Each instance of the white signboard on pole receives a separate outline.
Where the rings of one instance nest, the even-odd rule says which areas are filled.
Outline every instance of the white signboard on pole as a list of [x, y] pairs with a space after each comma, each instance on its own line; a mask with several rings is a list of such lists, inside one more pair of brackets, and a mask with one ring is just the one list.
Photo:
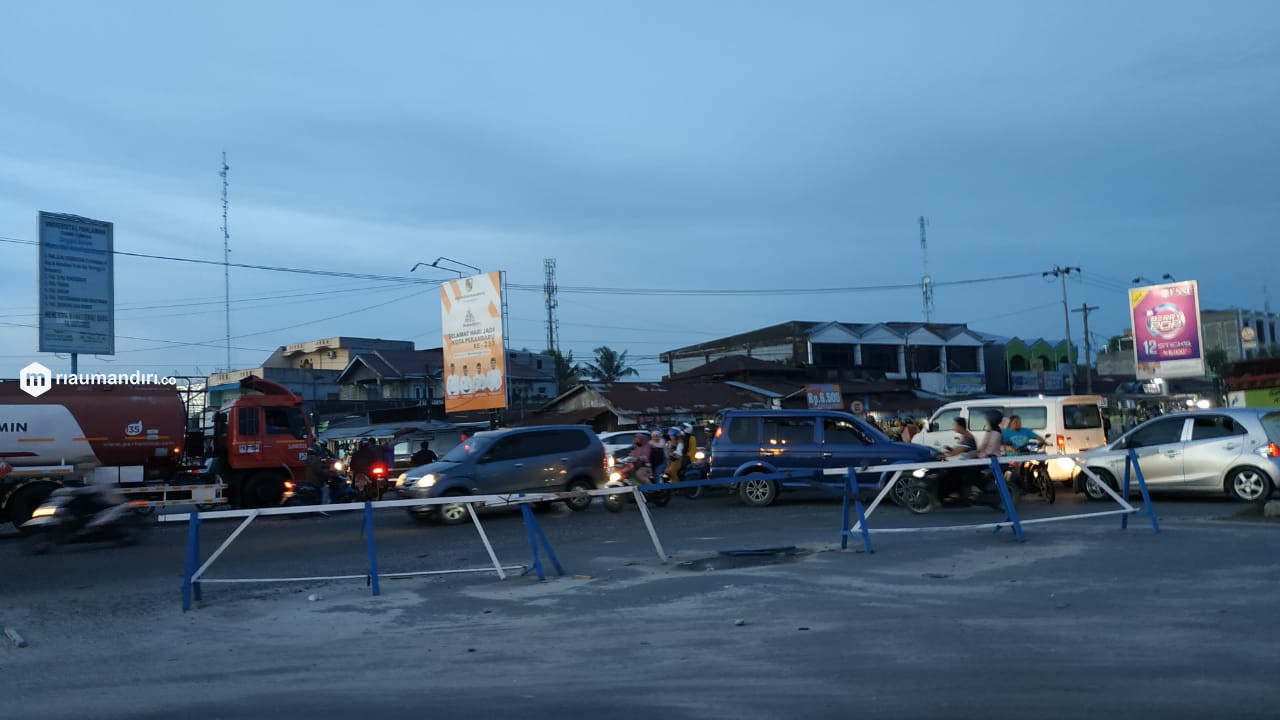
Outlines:
[[72, 215], [40, 212], [38, 219], [39, 255], [39, 352], [114, 355], [113, 224]]

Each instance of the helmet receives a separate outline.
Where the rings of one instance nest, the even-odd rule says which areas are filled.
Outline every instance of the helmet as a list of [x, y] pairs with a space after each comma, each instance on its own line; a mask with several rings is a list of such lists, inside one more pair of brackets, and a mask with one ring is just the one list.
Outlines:
[[693, 430], [691, 423], [686, 422], [681, 424], [680, 429], [682, 433], [687, 434], [692, 434]]
[[678, 428], [672, 427], [667, 432], [668, 437], [679, 437], [681, 433]]

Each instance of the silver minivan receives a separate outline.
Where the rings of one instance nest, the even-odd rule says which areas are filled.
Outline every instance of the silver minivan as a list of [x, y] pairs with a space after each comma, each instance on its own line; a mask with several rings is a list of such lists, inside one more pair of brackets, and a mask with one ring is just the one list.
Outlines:
[[[1088, 467], [1115, 490], [1123, 476], [1125, 464], [1124, 451], [1134, 449], [1147, 486], [1154, 491], [1225, 493], [1239, 501], [1256, 502], [1268, 499], [1280, 481], [1280, 408], [1231, 408], [1185, 412], [1157, 417], [1137, 426], [1106, 447], [1084, 455]], [[1092, 481], [1083, 475], [1076, 479], [1076, 488], [1092, 499], [1104, 499], [1109, 496]]]
[[[600, 439], [590, 427], [578, 425], [515, 428], [476, 433], [434, 463], [410, 469], [398, 487], [399, 499], [495, 494], [543, 493], [582, 489], [593, 490], [604, 486], [607, 475], [605, 451]], [[464, 523], [468, 516], [463, 503], [410, 508], [410, 515], [437, 519], [446, 524]], [[573, 510], [585, 510], [592, 499], [585, 495], [563, 501]]]

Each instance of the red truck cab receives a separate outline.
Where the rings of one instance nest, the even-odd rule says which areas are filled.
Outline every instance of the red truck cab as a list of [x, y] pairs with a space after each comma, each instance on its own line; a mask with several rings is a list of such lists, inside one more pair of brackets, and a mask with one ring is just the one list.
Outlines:
[[214, 436], [215, 470], [226, 484], [228, 497], [234, 505], [241, 507], [269, 507], [281, 503], [285, 481], [297, 481], [305, 475], [308, 447], [316, 441], [310, 422], [302, 408], [302, 399], [280, 384], [250, 375], [241, 381], [241, 389], [257, 392], [236, 398], [224, 404], [215, 417]]

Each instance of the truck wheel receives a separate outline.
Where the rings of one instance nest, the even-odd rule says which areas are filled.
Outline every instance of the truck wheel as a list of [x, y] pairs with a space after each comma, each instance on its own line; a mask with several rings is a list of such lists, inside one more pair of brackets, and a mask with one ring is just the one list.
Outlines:
[[14, 526], [26, 534], [32, 531], [23, 529], [22, 525], [31, 519], [33, 513], [49, 496], [56, 487], [45, 482], [24, 487], [16, 492], [8, 502], [8, 515]]
[[279, 476], [271, 473], [259, 473], [250, 477], [245, 486], [241, 500], [245, 508], [266, 508], [281, 505], [284, 493], [283, 482]]

